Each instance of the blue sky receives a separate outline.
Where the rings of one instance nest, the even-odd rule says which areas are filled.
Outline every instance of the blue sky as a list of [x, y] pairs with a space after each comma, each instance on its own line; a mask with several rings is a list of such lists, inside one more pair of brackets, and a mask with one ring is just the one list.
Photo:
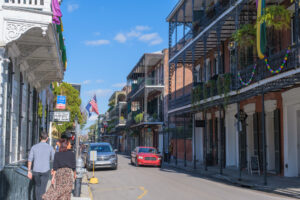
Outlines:
[[[65, 81], [72, 83], [78, 83], [82, 84], [82, 89], [81, 96], [84, 107], [93, 94], [96, 94], [100, 113], [104, 113], [107, 109], [108, 100], [113, 91], [120, 90], [125, 83], [127, 75], [137, 62], [143, 53], [159, 51], [168, 47], [168, 24], [165, 19], [179, 0], [64, 0], [62, 6], [65, 43], [67, 48], [68, 66], [65, 76]], [[90, 120], [95, 119], [94, 115]]]

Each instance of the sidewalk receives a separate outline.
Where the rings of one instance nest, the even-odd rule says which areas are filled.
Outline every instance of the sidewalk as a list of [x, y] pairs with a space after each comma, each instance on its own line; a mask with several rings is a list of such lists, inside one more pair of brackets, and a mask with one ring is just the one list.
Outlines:
[[81, 196], [79, 197], [74, 197], [72, 192], [72, 195], [71, 200], [93, 200], [93, 198], [89, 187], [89, 183], [88, 179], [87, 174], [84, 174], [82, 181], [81, 190]]
[[300, 178], [290, 178], [279, 176], [272, 175], [268, 174], [267, 179], [267, 185], [264, 185], [263, 179], [263, 175], [254, 174], [252, 175], [246, 171], [242, 171], [241, 181], [239, 178], [239, 171], [235, 168], [227, 168], [223, 169], [223, 173], [220, 175], [220, 170], [218, 166], [208, 167], [206, 172], [203, 166], [198, 164], [197, 165], [195, 170], [192, 162], [187, 162], [186, 168], [183, 161], [178, 161], [177, 166], [173, 160], [172, 162], [168, 163], [164, 162], [163, 164], [163, 168], [173, 168], [196, 174], [205, 177], [215, 180], [217, 180], [240, 186], [262, 191], [275, 193], [277, 194], [295, 198], [300, 198]]
[[[82, 181], [81, 190], [81, 196], [79, 197], [74, 197], [73, 195], [73, 191], [72, 193], [71, 200], [93, 200], [93, 196], [92, 195], [89, 187], [89, 183], [88, 179], [87, 174], [84, 174]], [[51, 180], [49, 180], [47, 185], [47, 189], [49, 188], [51, 184]]]

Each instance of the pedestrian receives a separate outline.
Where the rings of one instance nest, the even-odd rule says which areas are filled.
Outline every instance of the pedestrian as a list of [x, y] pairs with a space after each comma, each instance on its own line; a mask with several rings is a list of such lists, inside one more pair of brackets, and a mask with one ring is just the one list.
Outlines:
[[59, 152], [55, 154], [53, 166], [53, 171], [51, 183], [51, 187], [48, 190], [43, 196], [43, 200], [59, 200], [57, 199], [70, 200], [71, 198], [71, 194], [73, 186], [73, 183], [76, 178], [76, 161], [74, 152], [71, 151], [71, 145], [69, 140], [64, 138], [60, 140], [60, 145]]
[[171, 157], [173, 160], [173, 140], [171, 140], [169, 147], [169, 153], [168, 157], [169, 155], [168, 161], [170, 161]]
[[55, 151], [58, 152], [59, 152], [59, 145], [60, 145], [59, 141], [56, 142]]
[[[40, 136], [40, 143], [37, 144], [32, 147], [29, 154], [28, 161], [28, 178], [34, 180], [35, 188], [35, 192], [36, 200], [42, 200], [42, 196], [45, 192], [46, 191], [47, 183], [49, 179], [50, 171], [50, 159], [52, 160], [54, 159], [54, 155], [55, 153], [53, 147], [51, 147], [48, 143], [47, 145], [48, 137], [47, 133], [43, 132], [42, 132]], [[32, 163], [33, 161], [33, 169], [31, 172]]]

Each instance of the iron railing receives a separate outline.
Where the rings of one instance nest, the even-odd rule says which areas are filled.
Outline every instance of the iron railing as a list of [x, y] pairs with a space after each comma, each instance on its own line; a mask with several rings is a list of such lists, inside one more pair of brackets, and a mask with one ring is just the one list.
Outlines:
[[187, 33], [187, 34], [183, 36], [183, 38], [178, 41], [174, 46], [170, 47], [170, 58], [172, 58], [178, 52], [183, 48], [184, 48], [187, 43], [194, 38], [206, 27], [211, 23], [214, 21], [232, 5], [234, 4], [236, 0], [220, 0], [216, 3], [211, 5], [207, 5], [205, 10], [194, 11], [194, 15], [193, 24], [192, 30]]
[[128, 95], [129, 97], [133, 96], [136, 92], [146, 86], [163, 86], [164, 84], [164, 83], [162, 79], [154, 78], [143, 78], [139, 79], [137, 84], [132, 84], [132, 88], [130, 93]]

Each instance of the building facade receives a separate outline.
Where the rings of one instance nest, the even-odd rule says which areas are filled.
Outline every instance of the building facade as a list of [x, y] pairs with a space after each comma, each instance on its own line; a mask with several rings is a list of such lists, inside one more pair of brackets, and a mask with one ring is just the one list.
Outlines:
[[0, 171], [5, 165], [28, 159], [27, 155], [32, 145], [39, 141], [39, 132], [42, 130], [49, 131], [49, 120], [48, 114], [53, 108], [53, 94], [49, 85], [55, 81], [62, 81], [64, 75], [66, 59], [61, 26], [52, 23], [53, 16], [51, 5], [51, 0], [47, 0], [29, 1], [30, 0], [18, 1], [4, 0], [0, 2], [0, 24], [2, 30], [0, 34], [0, 69], [1, 73], [0, 78]]
[[[196, 168], [201, 165], [206, 169], [212, 166], [223, 168], [234, 168], [240, 171], [250, 171], [253, 163], [258, 163], [259, 170], [265, 174], [274, 174], [291, 177], [300, 176], [300, 137], [299, 118], [300, 92], [299, 81], [300, 77], [299, 64], [299, 7], [298, 2], [281, 1], [275, 6], [282, 6], [291, 13], [291, 25], [287, 28], [275, 29], [271, 27], [266, 28], [266, 48], [263, 60], [257, 57], [256, 44], [256, 35], [252, 45], [243, 45], [233, 38], [233, 35], [250, 24], [254, 26], [257, 20], [257, 13], [256, 2], [248, 0], [226, 1], [194, 0], [180, 0], [167, 18], [169, 25], [169, 88], [168, 135], [168, 144], [172, 146], [172, 157], [175, 163], [181, 161]], [[272, 6], [274, 2], [266, 0], [266, 7]]]
[[157, 148], [162, 145], [162, 139], [159, 135], [163, 128], [164, 124], [164, 92], [165, 86], [164, 77], [165, 69], [167, 66], [168, 50], [161, 51], [163, 52], [150, 53], [144, 54], [127, 77], [127, 106], [128, 112], [127, 125], [127, 152], [129, 152], [137, 146], [153, 146]]

